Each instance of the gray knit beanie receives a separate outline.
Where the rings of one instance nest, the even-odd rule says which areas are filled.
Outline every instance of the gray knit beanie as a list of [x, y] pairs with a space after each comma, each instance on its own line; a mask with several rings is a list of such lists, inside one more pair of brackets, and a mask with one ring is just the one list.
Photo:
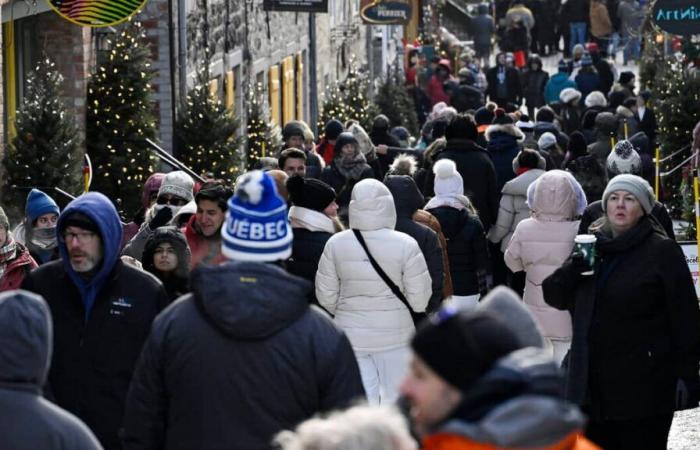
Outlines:
[[610, 195], [616, 191], [625, 191], [630, 193], [636, 197], [645, 213], [650, 214], [656, 202], [654, 193], [648, 182], [644, 179], [636, 175], [628, 174], [622, 174], [616, 176], [609, 181], [603, 194], [602, 201], [602, 205], [603, 211], [605, 211], [607, 202]]

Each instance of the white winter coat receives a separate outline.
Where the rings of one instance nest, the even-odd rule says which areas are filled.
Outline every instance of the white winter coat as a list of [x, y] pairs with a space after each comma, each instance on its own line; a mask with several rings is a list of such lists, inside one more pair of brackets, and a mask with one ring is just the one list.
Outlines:
[[516, 226], [523, 220], [530, 217], [530, 209], [527, 203], [527, 190], [530, 184], [535, 181], [538, 177], [546, 172], [541, 169], [531, 169], [504, 184], [496, 223], [489, 231], [488, 236], [489, 242], [496, 243], [501, 242], [501, 251], [505, 252]]
[[[320, 304], [335, 316], [335, 323], [345, 331], [355, 351], [372, 352], [399, 348], [407, 345], [414, 331], [414, 326], [410, 313], [401, 301], [395, 296], [373, 268], [361, 245], [351, 230], [346, 230], [331, 237], [327, 243], [320, 261], [315, 284], [317, 297]], [[358, 182], [353, 189], [349, 209], [350, 228], [360, 230], [371, 253], [379, 265], [404, 294], [415, 312], [424, 312], [431, 294], [431, 280], [424, 257], [416, 241], [407, 234], [395, 231], [396, 215], [393, 198], [389, 190], [377, 180], [368, 179]]]
[[528, 202], [532, 210], [532, 217], [521, 221], [517, 226], [504, 255], [506, 265], [514, 272], [525, 270], [526, 274], [526, 283], [523, 300], [538, 321], [545, 337], [559, 339], [570, 339], [572, 335], [572, 324], [569, 312], [557, 310], [547, 305], [543, 299], [542, 286], [543, 281], [564, 263], [571, 253], [580, 222], [574, 219], [585, 207], [585, 197], [580, 186], [571, 175], [558, 169], [546, 173], [539, 178], [531, 186], [528, 193]]

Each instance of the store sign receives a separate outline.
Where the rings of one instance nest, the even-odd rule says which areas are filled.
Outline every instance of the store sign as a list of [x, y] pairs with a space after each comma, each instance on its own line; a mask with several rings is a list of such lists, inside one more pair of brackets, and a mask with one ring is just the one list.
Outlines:
[[280, 11], [303, 12], [328, 13], [328, 0], [263, 0], [263, 9], [267, 11]]
[[697, 0], [657, 0], [652, 11], [652, 16], [655, 23], [663, 30], [669, 33], [679, 35], [689, 35], [700, 34], [700, 2]]
[[697, 242], [683, 242], [679, 243], [683, 251], [689, 270], [691, 273], [696, 292], [696, 296], [700, 299], [700, 285], [698, 282], [699, 275], [698, 272], [698, 249]]
[[402, 24], [411, 21], [412, 11], [410, 0], [403, 1], [399, 0], [361, 0], [360, 16], [365, 24], [379, 25]]
[[118, 24], [127, 20], [145, 6], [147, 0], [47, 0], [50, 7], [62, 17], [77, 25], [97, 28], [111, 26]]

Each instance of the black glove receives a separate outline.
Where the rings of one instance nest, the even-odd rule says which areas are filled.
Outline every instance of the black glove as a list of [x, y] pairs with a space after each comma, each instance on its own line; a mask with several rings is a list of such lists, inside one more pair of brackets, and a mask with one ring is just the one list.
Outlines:
[[166, 206], [159, 210], [151, 220], [148, 225], [151, 230], [155, 230], [159, 227], [166, 225], [172, 218], [173, 216], [172, 212], [170, 208]]
[[678, 379], [676, 390], [676, 411], [696, 408], [700, 402], [700, 385], [697, 383], [689, 382], [683, 379]]
[[570, 265], [576, 274], [582, 277], [584, 272], [590, 272], [591, 268], [584, 257], [583, 253], [578, 251], [574, 251], [570, 258]]

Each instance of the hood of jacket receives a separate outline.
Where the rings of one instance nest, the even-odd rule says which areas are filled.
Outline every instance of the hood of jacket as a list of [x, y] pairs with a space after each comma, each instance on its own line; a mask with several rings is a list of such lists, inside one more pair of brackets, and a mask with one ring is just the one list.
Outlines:
[[636, 133], [629, 138], [630, 143], [634, 146], [636, 150], [640, 155], [644, 154], [651, 155], [653, 150], [650, 147], [650, 141], [648, 137], [645, 132], [641, 131]]
[[154, 256], [156, 248], [162, 243], [169, 243], [174, 249], [177, 257], [178, 263], [175, 271], [177, 276], [183, 277], [187, 278], [190, 270], [191, 252], [184, 233], [174, 226], [164, 226], [156, 229], [145, 244], [141, 260], [143, 269], [151, 273], [155, 274]]
[[501, 193], [517, 196], [522, 196], [526, 197], [528, 188], [532, 183], [545, 173], [545, 170], [539, 169], [531, 169], [526, 172], [505, 183]]
[[389, 176], [385, 179], [384, 183], [390, 191], [393, 198], [398, 217], [407, 217], [411, 218], [413, 214], [425, 204], [425, 200], [422, 194], [419, 190], [416, 184], [410, 176], [397, 176]]
[[362, 231], [371, 231], [385, 228], [394, 229], [397, 221], [397, 215], [392, 195], [388, 188], [382, 183], [374, 179], [364, 179], [356, 184], [352, 190], [351, 199], [349, 206], [349, 222], [350, 228]]
[[569, 81], [570, 74], [565, 72], [558, 72], [550, 77], [549, 83], [553, 90], [560, 91], [567, 87], [570, 87], [571, 85]]
[[223, 264], [214, 266], [204, 265], [197, 266], [191, 275], [191, 286], [195, 302], [208, 321], [225, 334], [238, 339], [253, 340], [265, 339], [285, 328], [304, 314], [308, 307], [307, 296], [311, 289], [311, 285], [308, 281], [290, 274], [280, 267], [270, 264], [255, 262], [229, 261]]
[[583, 212], [587, 203], [584, 193], [576, 179], [570, 173], [560, 170], [551, 170], [542, 175], [528, 187], [527, 198], [527, 203], [532, 211], [533, 216], [543, 221], [570, 221]]
[[505, 136], [514, 138], [516, 142], [521, 142], [525, 140], [525, 135], [518, 127], [513, 124], [495, 124], [490, 126], [486, 129], [485, 136], [486, 140], [491, 144], [494, 140], [500, 136]]
[[634, 112], [630, 109], [622, 105], [620, 105], [616, 107], [615, 113], [621, 118], [626, 119], [630, 119], [634, 117]]
[[65, 230], [65, 219], [74, 213], [80, 213], [88, 217], [98, 228], [102, 243], [103, 257], [101, 264], [92, 278], [88, 280], [84, 279], [74, 271], [70, 263], [65, 242], [59, 239], [58, 248], [65, 270], [78, 289], [85, 307], [86, 317], [88, 317], [96, 296], [114, 268], [119, 259], [123, 231], [120, 219], [116, 209], [110, 200], [104, 195], [98, 192], [89, 192], [80, 196], [69, 203], [60, 216], [57, 223], [57, 231], [59, 235]]
[[27, 291], [17, 290], [0, 293], [0, 384], [34, 386], [37, 390], [43, 386], [47, 376], [51, 357], [52, 341], [52, 323], [48, 307], [41, 296]]
[[451, 419], [443, 424], [436, 432], [460, 435], [470, 440], [500, 448], [541, 448], [551, 446], [582, 430], [585, 423], [585, 417], [576, 406], [562, 399], [563, 383], [561, 372], [546, 351], [531, 346], [511, 353], [495, 363], [491, 370], [477, 381], [471, 389], [464, 393], [464, 400]]
[[537, 139], [546, 132], [549, 132], [557, 136], [559, 135], [559, 130], [555, 124], [551, 122], [536, 122], [534, 128], [534, 137]]

